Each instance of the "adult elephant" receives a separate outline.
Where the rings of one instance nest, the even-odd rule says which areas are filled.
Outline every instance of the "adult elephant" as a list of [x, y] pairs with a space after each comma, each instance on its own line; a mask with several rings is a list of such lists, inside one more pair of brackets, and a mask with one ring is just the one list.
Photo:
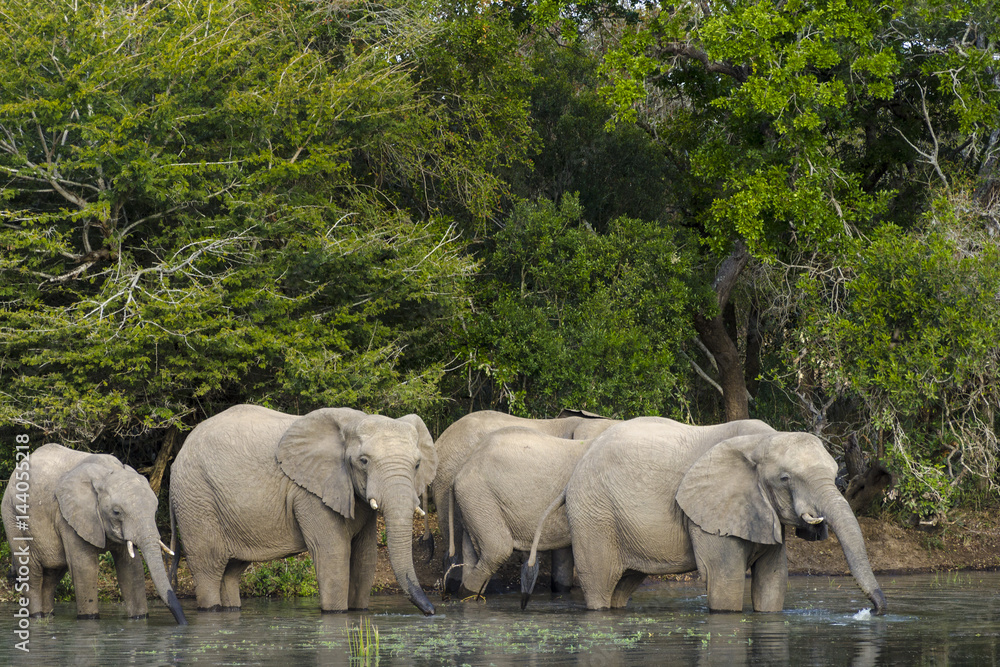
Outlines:
[[413, 566], [411, 550], [414, 511], [418, 503], [418, 493], [434, 477], [437, 462], [433, 440], [422, 420], [414, 414], [395, 419], [347, 408], [323, 408], [299, 417], [252, 405], [237, 405], [201, 423], [189, 434], [171, 469], [170, 508], [180, 533], [194, 580], [199, 610], [239, 610], [239, 577], [250, 563], [282, 558], [308, 550], [315, 564], [321, 612], [333, 612], [367, 608], [377, 560], [377, 510], [384, 514], [389, 558], [397, 580], [412, 602], [427, 615], [435, 611], [420, 585]]
[[15, 568], [27, 567], [28, 614], [34, 617], [53, 614], [55, 588], [68, 569], [72, 579], [79, 619], [99, 619], [98, 600], [99, 554], [110, 552], [114, 560], [119, 586], [128, 617], [145, 618], [148, 612], [143, 562], [134, 554], [137, 546], [141, 552], [156, 590], [179, 624], [186, 624], [186, 619], [168, 578], [160, 552], [162, 545], [155, 521], [157, 498], [144, 477], [112, 456], [75, 451], [57, 444], [46, 444], [36, 450], [16, 467], [0, 503], [0, 509]]
[[831, 527], [837, 534], [854, 577], [879, 614], [885, 612], [886, 600], [870, 568], [859, 524], [835, 484], [837, 465], [817, 437], [803, 433], [778, 433], [759, 421], [736, 422], [706, 427], [688, 426], [664, 419], [648, 417], [631, 420], [604, 433], [581, 458], [568, 483], [564, 495], [577, 570], [588, 609], [622, 608], [647, 574], [683, 573], [697, 569], [707, 584], [710, 611], [742, 610], [746, 569], [750, 567], [752, 604], [756, 611], [781, 611], [787, 584], [786, 526], [808, 539], [823, 539]]
[[[443, 558], [444, 588], [446, 592], [455, 593], [461, 584], [459, 573], [451, 566], [465, 561], [462, 548], [464, 537], [463, 521], [460, 510], [453, 511], [449, 506], [450, 494], [456, 476], [470, 455], [481, 443], [484, 437], [498, 430], [509, 427], [531, 428], [543, 434], [568, 440], [593, 438], [617, 422], [581, 411], [563, 411], [565, 415], [552, 419], [529, 419], [489, 410], [470, 413], [452, 423], [437, 439], [438, 469], [431, 485], [441, 532], [451, 536], [448, 549]], [[568, 552], [553, 556], [553, 587], [557, 590], [567, 590], [572, 584], [573, 573], [571, 559]]]
[[[569, 440], [545, 434], [533, 428], [516, 426], [504, 428], [484, 436], [479, 447], [470, 454], [456, 476], [452, 491], [455, 507], [462, 513], [464, 528], [462, 586], [473, 593], [482, 593], [490, 579], [515, 550], [529, 551], [536, 527], [553, 499], [563, 491], [576, 465], [593, 440]], [[572, 575], [573, 566], [569, 528], [565, 511], [560, 508], [548, 516], [541, 529], [538, 549], [558, 551], [554, 558], [557, 565]]]

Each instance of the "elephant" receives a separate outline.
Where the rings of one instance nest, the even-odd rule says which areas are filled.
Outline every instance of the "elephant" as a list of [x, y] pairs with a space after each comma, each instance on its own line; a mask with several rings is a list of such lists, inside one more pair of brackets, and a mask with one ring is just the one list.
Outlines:
[[[250, 563], [282, 558], [309, 550], [315, 564], [321, 612], [367, 609], [377, 561], [377, 511], [384, 513], [390, 564], [401, 588], [425, 615], [435, 613], [415, 574], [411, 550], [414, 512], [419, 502], [418, 494], [434, 477], [437, 461], [433, 439], [419, 415], [408, 415], [395, 419], [348, 408], [321, 408], [300, 417], [253, 405], [236, 405], [202, 422], [189, 434], [171, 469], [170, 515], [179, 532], [194, 580], [198, 611], [240, 610], [239, 578]], [[175, 556], [171, 569], [175, 573], [179, 556]]]
[[[860, 527], [846, 500], [835, 487], [836, 463], [816, 436], [805, 433], [778, 432], [758, 420], [739, 421], [711, 426], [691, 426], [656, 417], [635, 418], [603, 433], [582, 457], [565, 488], [564, 497], [577, 572], [588, 609], [622, 608], [646, 575], [681, 573], [697, 570], [706, 584], [710, 611], [742, 611], [746, 570], [750, 567], [753, 610], [777, 612], [783, 608], [788, 572], [785, 538], [786, 527], [792, 527], [801, 538], [824, 539], [831, 527], [837, 534], [853, 576], [879, 615], [885, 612], [886, 602], [869, 564]], [[531, 569], [537, 567], [533, 549], [524, 567], [524, 603], [530, 591]]]
[[[439, 463], [437, 473], [433, 480], [432, 493], [436, 504], [439, 524], [443, 535], [447, 531], [451, 538], [448, 550], [443, 559], [444, 590], [449, 593], [457, 592], [460, 584], [458, 574], [451, 569], [452, 565], [463, 562], [463, 525], [460, 511], [450, 512], [448, 502], [455, 477], [469, 456], [480, 444], [483, 437], [502, 428], [517, 426], [531, 428], [548, 435], [569, 440], [592, 439], [616, 422], [582, 411], [564, 411], [559, 417], [552, 419], [529, 419], [489, 410], [471, 412], [455, 421], [441, 433], [436, 442]], [[567, 565], [568, 552], [553, 558], [553, 587], [558, 590], [568, 590], [572, 583], [572, 564]]]
[[[480, 446], [470, 454], [456, 475], [453, 490], [455, 506], [462, 515], [465, 529], [463, 550], [462, 585], [471, 592], [481, 594], [489, 580], [515, 550], [529, 551], [538, 521], [549, 505], [563, 490], [575, 466], [593, 440], [570, 440], [548, 435], [532, 428], [516, 426], [500, 429], [484, 437]], [[569, 528], [565, 512], [556, 510], [545, 523], [541, 533], [543, 538], [537, 549], [560, 551], [554, 557], [557, 569], [561, 566], [571, 579], [573, 567]]]
[[76, 451], [52, 442], [38, 448], [18, 464], [5, 490], [0, 508], [15, 567], [27, 569], [28, 614], [34, 617], [52, 615], [54, 608], [54, 596], [57, 585], [68, 570], [72, 579], [79, 619], [99, 619], [98, 602], [99, 554], [110, 552], [114, 560], [119, 586], [128, 616], [134, 619], [145, 618], [148, 612], [143, 561], [135, 557], [135, 546], [141, 551], [155, 588], [178, 624], [185, 625], [187, 621], [167, 575], [160, 552], [163, 546], [155, 521], [158, 500], [145, 477], [113, 456]]

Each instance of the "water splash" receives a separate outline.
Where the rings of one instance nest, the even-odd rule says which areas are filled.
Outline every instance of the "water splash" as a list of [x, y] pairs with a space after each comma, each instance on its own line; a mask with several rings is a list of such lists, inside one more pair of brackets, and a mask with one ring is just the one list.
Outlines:
[[871, 609], [866, 609], [861, 610], [855, 614], [851, 617], [855, 620], [871, 620]]

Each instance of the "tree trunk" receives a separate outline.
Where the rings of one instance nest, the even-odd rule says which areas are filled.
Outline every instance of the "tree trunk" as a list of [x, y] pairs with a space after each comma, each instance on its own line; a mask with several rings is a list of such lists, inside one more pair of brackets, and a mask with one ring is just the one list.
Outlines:
[[168, 428], [159, 452], [149, 475], [149, 483], [154, 493], [158, 495], [167, 466], [173, 454], [179, 432], [175, 425]]
[[892, 476], [878, 460], [871, 467], [865, 462], [854, 433], [849, 436], [845, 450], [845, 459], [848, 475], [848, 487], [844, 494], [852, 511], [856, 514], [862, 512], [873, 502], [882, 497], [892, 481]]
[[708, 320], [698, 314], [695, 318], [695, 327], [704, 344], [714, 356], [719, 372], [719, 383], [723, 392], [724, 413], [726, 421], [745, 419], [749, 418], [749, 408], [748, 395], [742, 365], [737, 347], [726, 331], [722, 316]]
[[730, 421], [749, 418], [749, 408], [748, 395], [742, 363], [737, 346], [727, 330], [724, 316], [731, 292], [740, 274], [751, 257], [743, 241], [738, 241], [730, 254], [719, 267], [713, 285], [717, 297], [718, 309], [716, 316], [710, 319], [698, 312], [694, 318], [694, 326], [704, 344], [715, 358], [718, 367], [720, 384], [723, 391], [724, 414], [726, 421]]

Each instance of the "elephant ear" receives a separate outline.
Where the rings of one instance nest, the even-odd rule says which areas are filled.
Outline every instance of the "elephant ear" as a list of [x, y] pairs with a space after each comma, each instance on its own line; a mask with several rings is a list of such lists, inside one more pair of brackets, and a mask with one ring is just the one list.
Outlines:
[[279, 442], [276, 454], [278, 464], [283, 472], [296, 483], [321, 498], [327, 506], [347, 518], [354, 518], [354, 487], [346, 459], [347, 433], [367, 414], [348, 408], [324, 408], [311, 412], [296, 420], [287, 428]]
[[55, 494], [62, 516], [81, 538], [98, 548], [104, 548], [106, 544], [106, 536], [100, 510], [97, 486], [117, 469], [121, 469], [122, 465], [116, 458], [106, 455], [93, 455], [84, 459], [60, 478]]
[[414, 482], [418, 494], [423, 493], [424, 489], [431, 484], [435, 476], [438, 462], [435, 445], [432, 437], [423, 420], [417, 414], [410, 414], [399, 418], [399, 421], [411, 424], [416, 428], [418, 435], [418, 445], [421, 455], [421, 463]]
[[770, 435], [752, 435], [732, 438], [715, 445], [699, 458], [684, 475], [676, 496], [678, 504], [691, 521], [710, 534], [738, 537], [759, 544], [779, 544], [783, 542], [780, 518], [768, 499], [767, 491], [761, 486], [757, 472], [757, 451], [762, 440]]

